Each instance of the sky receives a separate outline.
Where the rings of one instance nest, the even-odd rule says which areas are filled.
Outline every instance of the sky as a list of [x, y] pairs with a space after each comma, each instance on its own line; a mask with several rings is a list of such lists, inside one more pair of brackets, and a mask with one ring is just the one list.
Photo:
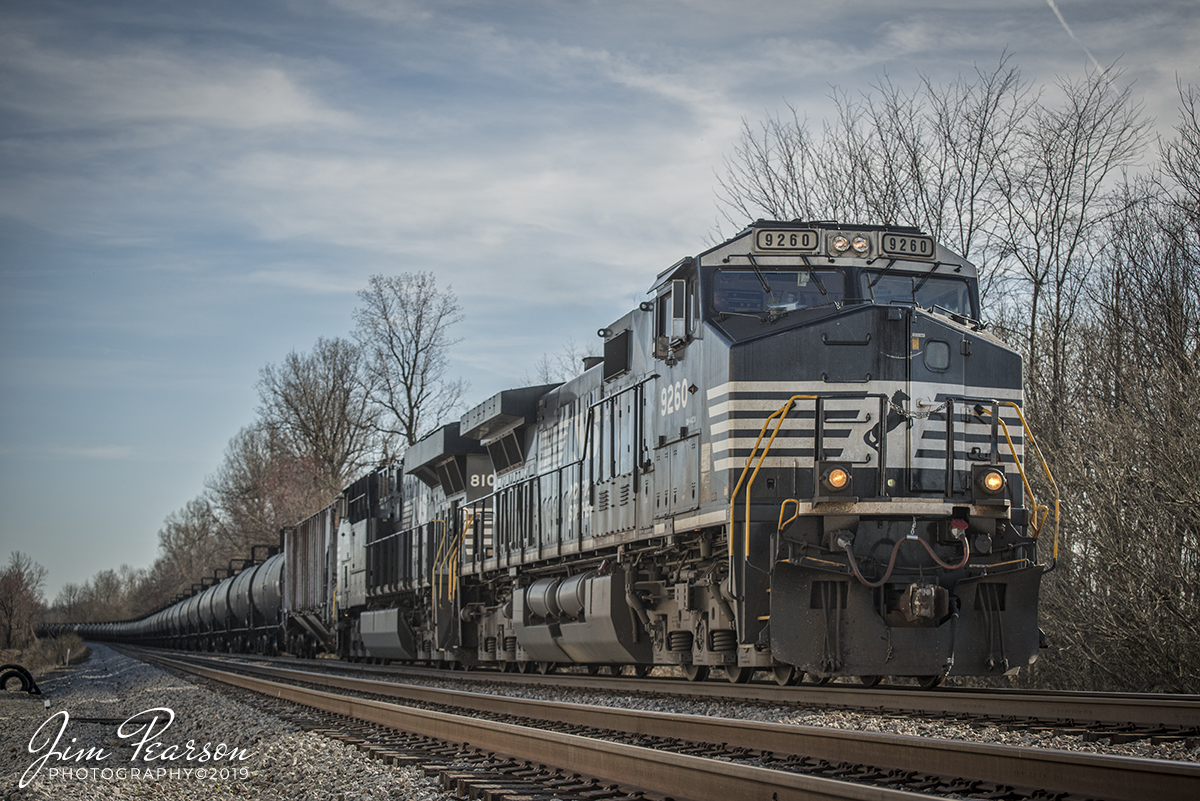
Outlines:
[[911, 88], [922, 73], [941, 83], [995, 67], [1004, 52], [1034, 88], [1115, 63], [1160, 132], [1168, 136], [1177, 116], [1177, 81], [1200, 85], [1200, 5], [1191, 0], [995, 0], [986, 3], [957, 0], [592, 0], [276, 0], [164, 3], [153, 0], [6, 0], [0, 6], [0, 561], [18, 549], [48, 568], [47, 597], [104, 569], [152, 564], [164, 518], [202, 493], [233, 435], [256, 419], [258, 371], [321, 338], [350, 335], [358, 292], [372, 274], [427, 270], [456, 292], [463, 310], [450, 373], [469, 382], [468, 407], [523, 381], [543, 354], [599, 341], [595, 332], [638, 303], [658, 272], [736, 229], [722, 219], [714, 190], [742, 126], [793, 106], [816, 123], [836, 115], [831, 87], [863, 93], [882, 75]]

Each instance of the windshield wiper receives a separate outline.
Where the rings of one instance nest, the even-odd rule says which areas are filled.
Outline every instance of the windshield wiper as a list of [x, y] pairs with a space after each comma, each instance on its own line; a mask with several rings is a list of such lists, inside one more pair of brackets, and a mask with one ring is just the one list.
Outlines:
[[949, 317], [960, 323], [967, 322], [972, 323], [979, 327], [983, 323], [970, 315], [961, 312], [955, 311], [939, 304], [935, 304], [930, 307], [931, 312], [941, 311]]
[[770, 286], [755, 259], [753, 254], [747, 253], [746, 255], [765, 293], [769, 296], [773, 296], [773, 292]]
[[896, 262], [896, 259], [892, 258], [888, 263], [884, 269], [876, 275], [874, 279], [869, 282], [868, 288], [872, 290], [876, 285], [888, 272], [892, 268]]
[[940, 262], [934, 262], [930, 270], [920, 281], [913, 290], [914, 298], [915, 299], [916, 294], [930, 278], [941, 264]]
[[824, 284], [814, 270], [812, 266], [808, 261], [807, 256], [801, 255], [800, 257], [807, 270], [809, 277], [817, 286], [823, 296], [828, 296], [828, 292]]

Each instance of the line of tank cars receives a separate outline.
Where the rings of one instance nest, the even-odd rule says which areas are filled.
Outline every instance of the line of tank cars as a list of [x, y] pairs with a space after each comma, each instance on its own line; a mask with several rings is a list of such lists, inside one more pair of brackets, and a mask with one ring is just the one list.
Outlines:
[[670, 664], [696, 680], [718, 666], [734, 682], [766, 669], [781, 683], [811, 678], [909, 676], [934, 686], [948, 674], [997, 675], [1034, 662], [1039, 646], [1037, 611], [1041, 575], [1053, 564], [1038, 558], [1039, 534], [1056, 526], [1057, 508], [1035, 502], [1022, 460], [1032, 441], [1022, 418], [1022, 359], [982, 327], [975, 267], [914, 228], [760, 221], [729, 240], [658, 274], [645, 303], [599, 331], [605, 349], [566, 383], [501, 391], [408, 449], [400, 466], [384, 466], [350, 485], [332, 505], [282, 534], [282, 552], [143, 620], [88, 628], [83, 634], [186, 649], [337, 654], [344, 659], [416, 661], [546, 671], [568, 663], [617, 672]]

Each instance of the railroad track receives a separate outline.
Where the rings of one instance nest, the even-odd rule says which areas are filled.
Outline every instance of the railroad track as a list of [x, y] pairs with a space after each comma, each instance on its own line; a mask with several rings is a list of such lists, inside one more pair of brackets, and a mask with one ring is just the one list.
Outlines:
[[1005, 689], [993, 690], [945, 687], [930, 691], [913, 686], [882, 686], [871, 688], [850, 684], [779, 686], [770, 681], [736, 685], [719, 681], [694, 683], [678, 678], [592, 676], [577, 673], [519, 674], [490, 671], [450, 671], [418, 666], [378, 665], [280, 657], [209, 655], [215, 658], [289, 666], [300, 670], [375, 677], [389, 681], [435, 679], [467, 683], [490, 683], [520, 687], [552, 687], [648, 696], [862, 710], [883, 716], [941, 719], [1015, 729], [1047, 729], [1077, 733], [1089, 740], [1109, 739], [1113, 744], [1148, 739], [1155, 743], [1176, 740], [1200, 740], [1200, 696], [1127, 693], [1067, 692]]
[[355, 721], [361, 745], [380, 754], [394, 754], [397, 737], [434, 738], [439, 760], [454, 752], [454, 766], [438, 768], [450, 784], [478, 774], [493, 782], [506, 771], [552, 777], [548, 781], [589, 786], [580, 798], [636, 796], [688, 799], [770, 798], [909, 799], [948, 795], [1012, 799], [1127, 799], [1200, 797], [1200, 765], [1183, 763], [720, 719], [687, 715], [672, 715], [445, 690], [244, 662], [233, 665], [204, 657], [173, 658], [139, 649], [128, 649], [133, 656]]

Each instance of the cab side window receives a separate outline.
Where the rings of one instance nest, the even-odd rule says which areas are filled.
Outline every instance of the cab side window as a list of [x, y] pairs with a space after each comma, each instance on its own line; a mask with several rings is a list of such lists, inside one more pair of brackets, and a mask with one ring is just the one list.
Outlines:
[[665, 286], [655, 300], [654, 317], [655, 354], [656, 358], [665, 358], [672, 344], [689, 339], [694, 331], [697, 301], [694, 280], [674, 279]]

